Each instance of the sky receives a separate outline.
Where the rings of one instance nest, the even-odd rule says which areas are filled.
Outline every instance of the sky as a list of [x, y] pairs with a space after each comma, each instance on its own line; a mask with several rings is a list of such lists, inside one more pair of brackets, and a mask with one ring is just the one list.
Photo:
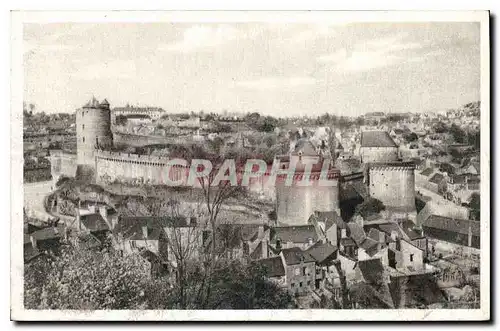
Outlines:
[[107, 98], [113, 107], [127, 104], [157, 106], [173, 113], [194, 111], [215, 112], [255, 112], [276, 116], [320, 115], [326, 113], [354, 117], [369, 112], [422, 112], [455, 108], [469, 102], [480, 100], [480, 23], [433, 22], [429, 23], [362, 23], [322, 25], [286, 23], [207, 23], [199, 24], [177, 23], [90, 23], [24, 24], [24, 101], [35, 104], [37, 110], [48, 112], [73, 112], [93, 96], [99, 99]]

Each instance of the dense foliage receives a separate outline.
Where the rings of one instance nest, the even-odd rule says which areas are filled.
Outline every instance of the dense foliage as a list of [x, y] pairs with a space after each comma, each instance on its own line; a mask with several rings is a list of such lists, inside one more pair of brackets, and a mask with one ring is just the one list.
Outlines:
[[42, 257], [25, 265], [25, 306], [29, 309], [204, 309], [280, 309], [293, 308], [293, 299], [287, 291], [268, 281], [265, 276], [265, 271], [261, 266], [234, 261], [220, 261], [215, 272], [208, 279], [201, 269], [201, 262], [192, 264], [193, 272], [187, 273], [188, 277], [182, 278], [182, 284], [168, 276], [156, 279], [149, 276], [147, 263], [136, 255], [123, 256], [119, 253], [111, 250], [97, 251], [78, 251], [67, 247], [60, 256]]

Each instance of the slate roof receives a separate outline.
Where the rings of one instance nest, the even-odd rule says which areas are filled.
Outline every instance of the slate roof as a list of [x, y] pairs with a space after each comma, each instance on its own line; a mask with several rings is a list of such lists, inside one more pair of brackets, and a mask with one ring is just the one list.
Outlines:
[[340, 217], [336, 211], [323, 212], [315, 211], [313, 215], [311, 215], [310, 219], [309, 223], [310, 222], [315, 219], [316, 221], [325, 222], [325, 230], [327, 230], [335, 224], [340, 228], [346, 228], [346, 226], [344, 222], [341, 217]]
[[83, 234], [79, 235], [76, 239], [76, 245], [81, 249], [90, 249], [98, 247], [100, 247], [101, 243], [95, 236], [89, 233], [85, 234]]
[[408, 220], [401, 223], [400, 224], [401, 229], [403, 230], [410, 240], [421, 239], [419, 238], [424, 238], [426, 237], [422, 234], [414, 230], [414, 223]]
[[367, 237], [360, 245], [359, 243], [359, 247], [365, 250], [367, 254], [371, 256], [375, 255], [378, 251], [378, 240], [375, 240]]
[[344, 246], [356, 246], [356, 245], [355, 241], [351, 238], [341, 238], [340, 240], [340, 244], [342, 244]]
[[[49, 240], [63, 238], [65, 229], [63, 225], [60, 225], [56, 227], [49, 227], [36, 231], [30, 234], [38, 241], [40, 241]], [[28, 240], [30, 240], [29, 237], [28, 235]]]
[[90, 231], [102, 231], [109, 230], [109, 228], [107, 224], [100, 214], [96, 213], [97, 214], [89, 214], [80, 216], [81, 221], [84, 226]]
[[262, 241], [261, 241], [250, 254], [250, 258], [254, 260], [259, 259], [263, 257], [262, 254]]
[[25, 244], [23, 250], [24, 262], [28, 262], [32, 260], [42, 254], [38, 249], [34, 248], [33, 247], [30, 242], [30, 245]]
[[329, 258], [337, 251], [337, 247], [334, 246], [329, 243], [327, 243], [317, 242], [316, 244], [312, 246], [308, 249], [305, 251], [308, 253], [317, 261], [315, 262], [321, 263], [328, 259]]
[[391, 236], [392, 232], [396, 232], [398, 236], [398, 238], [406, 238], [407, 235], [399, 225], [395, 223], [387, 223], [385, 224], [380, 224], [379, 227], [380, 230], [386, 233], [390, 236]]
[[316, 262], [316, 261], [313, 256], [297, 247], [293, 247], [293, 248], [284, 249], [280, 252], [282, 253], [284, 258], [287, 265], [294, 265], [302, 263], [305, 263]]
[[185, 217], [144, 217], [120, 217], [117, 224], [113, 232], [123, 235], [123, 239], [136, 240], [144, 239], [142, 227], [147, 225], [148, 233], [147, 240], [157, 240], [165, 227], [185, 227], [189, 226]]
[[469, 226], [471, 227], [471, 231], [473, 236], [480, 236], [480, 222], [471, 220], [461, 219], [454, 219], [446, 217], [435, 215], [431, 215], [423, 222], [422, 226], [425, 227], [437, 229], [444, 230], [461, 234], [468, 235], [469, 231]]
[[433, 175], [429, 180], [429, 182], [436, 183], [434, 184], [439, 184], [444, 178], [445, 177], [441, 174], [437, 173]]
[[278, 238], [284, 243], [288, 242], [297, 243], [304, 243], [308, 242], [310, 237], [315, 243], [318, 239], [318, 235], [314, 226], [315, 225], [307, 225], [303, 226], [297, 226], [275, 227], [271, 228], [271, 242], [275, 244]]
[[255, 262], [261, 265], [266, 269], [268, 278], [269, 277], [278, 277], [285, 276], [285, 271], [282, 260], [280, 256], [276, 256], [270, 258], [262, 259]]
[[372, 284], [376, 284], [380, 283], [383, 279], [383, 275], [384, 269], [382, 262], [380, 258], [364, 260], [358, 261], [358, 266], [361, 272], [363, 277], [367, 283]]
[[392, 238], [384, 232], [377, 229], [378, 228], [372, 227], [369, 231], [367, 236], [372, 239], [378, 242], [380, 239], [380, 235], [378, 234], [382, 233], [383, 235], [383, 237], [384, 243], [388, 243], [393, 242]]
[[366, 235], [362, 227], [356, 223], [347, 223], [347, 225], [350, 231], [350, 236], [355, 242], [358, 246], [366, 239]]
[[386, 131], [366, 131], [362, 132], [361, 139], [361, 147], [398, 147], [390, 136]]

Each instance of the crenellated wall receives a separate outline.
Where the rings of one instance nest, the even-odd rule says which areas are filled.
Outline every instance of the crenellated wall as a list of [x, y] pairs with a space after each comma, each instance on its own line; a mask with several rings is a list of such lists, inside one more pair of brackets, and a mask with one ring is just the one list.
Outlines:
[[[116, 180], [121, 181], [130, 182], [138, 184], [163, 185], [167, 184], [167, 171], [166, 166], [170, 158], [166, 157], [144, 155], [121, 153], [105, 151], [97, 151], [95, 163], [96, 165], [96, 179], [97, 183], [108, 183]], [[186, 185], [187, 181], [187, 176], [189, 168], [178, 166], [172, 166], [170, 172], [170, 179], [175, 181], [179, 180], [183, 183], [180, 185]]]
[[392, 164], [373, 164], [369, 165], [368, 174], [369, 185], [368, 187], [370, 196], [377, 199], [381, 200], [388, 209], [398, 210], [408, 212], [412, 212], [416, 211], [415, 200], [415, 176], [414, 172], [415, 168], [412, 163], [396, 163]]

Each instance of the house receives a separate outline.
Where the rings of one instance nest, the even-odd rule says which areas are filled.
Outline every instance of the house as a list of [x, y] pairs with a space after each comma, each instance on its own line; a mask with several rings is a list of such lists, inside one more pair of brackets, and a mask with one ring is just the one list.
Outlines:
[[338, 254], [338, 248], [329, 243], [318, 242], [305, 251], [310, 254], [314, 258], [316, 262], [316, 273], [315, 288], [317, 289], [324, 286], [326, 281], [332, 284], [339, 283], [335, 281], [339, 278], [334, 262], [337, 258]]
[[285, 271], [286, 286], [293, 294], [304, 294], [313, 291], [319, 283], [316, 285], [316, 260], [308, 253], [297, 247], [292, 247], [294, 248], [283, 249], [279, 255], [282, 259]]
[[444, 175], [440, 173], [435, 173], [429, 178], [427, 188], [433, 192], [438, 194], [441, 193], [445, 192], [446, 188], [446, 179]]
[[311, 224], [312, 225], [296, 226], [272, 227], [270, 233], [270, 246], [275, 252], [279, 252], [280, 250], [285, 249], [293, 248], [297, 247], [305, 250], [311, 246], [318, 241], [319, 237], [315, 226]]
[[331, 243], [333, 246], [337, 247], [341, 234], [341, 229], [346, 229], [346, 225], [340, 216], [336, 211], [324, 212], [315, 211], [308, 220], [308, 223], [314, 225], [317, 233], [319, 234], [319, 238], [325, 242]]
[[361, 138], [360, 157], [362, 163], [381, 162], [389, 162], [398, 160], [399, 156], [398, 147], [394, 141], [389, 134], [385, 131], [366, 131], [361, 133]]
[[286, 287], [286, 275], [284, 265], [281, 256], [275, 256], [269, 258], [261, 259], [254, 262], [254, 263], [263, 267], [266, 273], [267, 278], [276, 284], [280, 286]]
[[476, 248], [480, 248], [480, 222], [478, 221], [466, 219], [458, 219], [436, 215], [431, 214], [422, 221], [422, 226], [424, 233], [427, 237], [454, 244], [464, 246]]
[[367, 308], [374, 304], [378, 307], [394, 308], [394, 305], [389, 287], [388, 285], [390, 281], [387, 273], [381, 260], [377, 258], [359, 261], [354, 269], [358, 270], [360, 282], [353, 285], [350, 289], [352, 300], [355, 306], [359, 306]]
[[191, 247], [190, 258], [197, 259], [203, 246], [203, 241], [202, 229], [197, 226], [195, 219], [181, 216], [177, 217], [155, 217], [141, 216], [139, 217], [120, 217], [116, 225], [113, 229], [113, 243], [116, 248], [121, 250], [128, 254], [137, 253], [145, 249], [150, 251], [155, 254], [165, 263], [175, 263], [178, 252], [188, 247]]
[[475, 162], [473, 161], [462, 167], [462, 173], [467, 173], [476, 175], [480, 175], [480, 164], [479, 162]]
[[80, 231], [88, 232], [92, 234], [101, 240], [105, 239], [110, 231], [110, 228], [107, 223], [104, 219], [101, 214], [97, 213], [98, 214], [77, 215], [77, 223]]
[[25, 263], [28, 263], [34, 259], [45, 253], [56, 253], [59, 249], [62, 241], [67, 239], [67, 228], [61, 224], [60, 225], [42, 228], [33, 232], [24, 234], [24, 244], [23, 251]]
[[231, 259], [238, 258], [248, 258], [255, 260], [267, 258], [270, 250], [269, 245], [271, 230], [269, 227], [262, 224], [220, 224], [217, 228], [216, 236], [217, 240], [216, 246], [225, 251], [226, 257]]

